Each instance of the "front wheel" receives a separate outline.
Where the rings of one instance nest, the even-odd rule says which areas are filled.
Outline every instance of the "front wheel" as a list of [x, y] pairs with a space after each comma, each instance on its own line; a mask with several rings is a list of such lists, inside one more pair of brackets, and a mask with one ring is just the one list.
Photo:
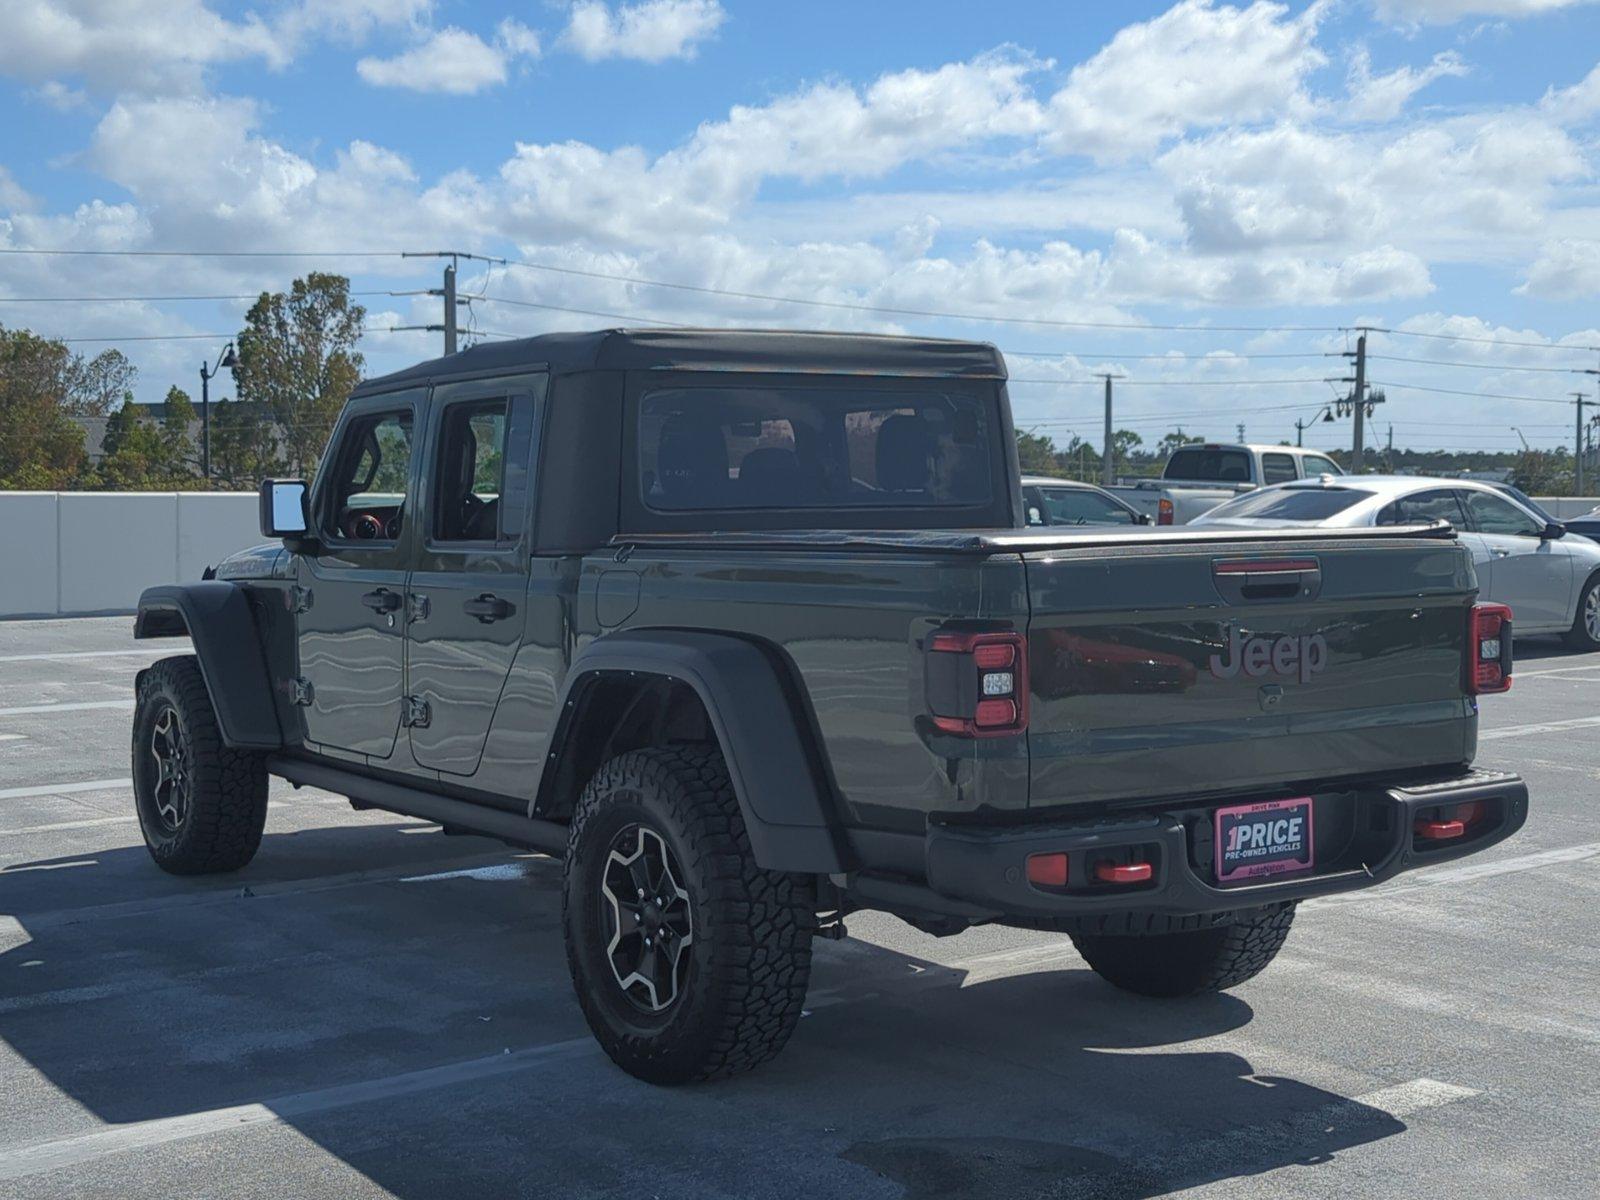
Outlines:
[[580, 796], [570, 829], [564, 883], [563, 916], [569, 966], [580, 1005], [597, 1040], [617, 1065], [648, 1083], [673, 1084], [737, 1074], [776, 1056], [796, 1027], [808, 984], [815, 901], [810, 877], [761, 869], [756, 863], [726, 768], [715, 748], [650, 748], [620, 755], [603, 765]]
[[140, 674], [133, 725], [132, 766], [137, 815], [146, 844], [155, 863], [169, 873], [187, 875], [226, 872], [241, 868], [253, 858], [261, 839], [267, 811], [267, 775], [262, 754], [226, 747], [199, 665], [192, 655], [160, 660]]
[[1175, 998], [1225, 990], [1248, 980], [1268, 966], [1282, 947], [1292, 924], [1296, 905], [1290, 903], [1258, 911], [1230, 925], [1198, 930], [1148, 935], [1072, 933], [1073, 944], [1091, 968], [1104, 979], [1123, 990], [1150, 997]]
[[1567, 646], [1580, 651], [1600, 651], [1600, 573], [1587, 580], [1580, 597], [1573, 625], [1566, 637]]

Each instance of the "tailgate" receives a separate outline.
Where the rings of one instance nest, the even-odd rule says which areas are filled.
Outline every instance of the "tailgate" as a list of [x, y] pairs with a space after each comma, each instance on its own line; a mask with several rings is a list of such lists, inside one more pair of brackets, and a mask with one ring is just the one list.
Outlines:
[[1466, 551], [1453, 538], [1309, 534], [1297, 541], [1276, 531], [1270, 539], [1155, 541], [1116, 547], [1044, 548], [1023, 552], [1030, 602], [1029, 645], [1033, 708], [1028, 732], [1033, 807], [1110, 800], [1232, 794], [1470, 761], [1476, 748], [1476, 709], [1463, 681], [1463, 654], [1476, 583]]

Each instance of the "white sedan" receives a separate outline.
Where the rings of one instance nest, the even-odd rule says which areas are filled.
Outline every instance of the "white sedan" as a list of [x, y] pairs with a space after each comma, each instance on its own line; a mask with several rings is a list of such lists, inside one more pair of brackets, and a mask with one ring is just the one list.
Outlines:
[[1362, 475], [1299, 480], [1247, 493], [1198, 517], [1191, 525], [1204, 528], [1363, 527], [1449, 521], [1472, 554], [1483, 600], [1511, 606], [1517, 634], [1563, 634], [1575, 649], [1600, 650], [1600, 544], [1578, 536], [1568, 537], [1562, 524], [1549, 522], [1502, 491], [1474, 481]]

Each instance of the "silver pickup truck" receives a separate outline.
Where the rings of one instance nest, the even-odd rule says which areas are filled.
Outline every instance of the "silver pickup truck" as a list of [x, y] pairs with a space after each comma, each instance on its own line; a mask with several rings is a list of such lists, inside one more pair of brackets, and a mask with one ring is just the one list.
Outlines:
[[1107, 489], [1148, 516], [1157, 525], [1182, 525], [1237, 495], [1260, 486], [1327, 474], [1341, 475], [1345, 472], [1331, 458], [1320, 452], [1282, 445], [1208, 444], [1185, 445], [1171, 455], [1161, 477]]

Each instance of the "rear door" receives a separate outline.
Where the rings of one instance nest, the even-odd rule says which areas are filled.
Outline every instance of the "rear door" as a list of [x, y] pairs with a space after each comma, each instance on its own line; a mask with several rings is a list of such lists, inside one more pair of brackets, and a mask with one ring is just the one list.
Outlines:
[[1462, 489], [1462, 498], [1472, 530], [1485, 546], [1490, 562], [1490, 580], [1482, 598], [1511, 606], [1516, 627], [1522, 631], [1564, 629], [1571, 625], [1575, 608], [1572, 555], [1554, 539], [1542, 538], [1543, 523], [1501, 495], [1475, 489]]
[[532, 484], [537, 408], [543, 398], [544, 376], [449, 384], [434, 389], [429, 414], [429, 451], [424, 470], [415, 569], [410, 579], [407, 672], [411, 750], [418, 765], [450, 775], [471, 776], [477, 771], [491, 722], [525, 628]]

